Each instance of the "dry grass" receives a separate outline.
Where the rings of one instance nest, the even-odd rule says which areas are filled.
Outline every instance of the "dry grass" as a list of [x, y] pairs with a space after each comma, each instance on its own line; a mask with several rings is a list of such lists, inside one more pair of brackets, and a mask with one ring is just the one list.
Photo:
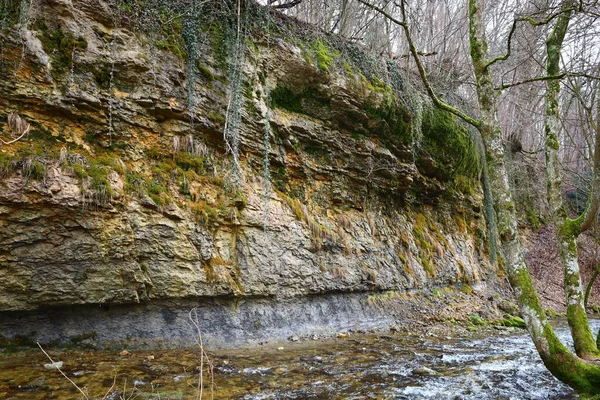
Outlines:
[[204, 143], [197, 140], [191, 135], [185, 136], [174, 136], [172, 140], [172, 145], [174, 153], [185, 152], [195, 156], [207, 156], [209, 152], [207, 147]]
[[315, 250], [317, 251], [321, 250], [324, 238], [335, 240], [336, 236], [332, 230], [316, 221], [310, 214], [307, 206], [299, 201], [284, 194], [280, 193], [293, 213], [297, 220], [304, 222], [308, 226]]
[[339, 237], [341, 243], [344, 249], [344, 254], [346, 255], [350, 255], [354, 252], [353, 251], [351, 244], [351, 240], [352, 240], [351, 236], [340, 226], [338, 226], [337, 233]]
[[337, 224], [346, 230], [350, 230], [352, 225], [351, 223], [351, 219], [345, 214], [341, 214], [337, 216]]
[[371, 231], [371, 235], [374, 236], [378, 235], [378, 232], [377, 225], [374, 218], [373, 218], [371, 214], [367, 214], [367, 218], [370, 231]]
[[333, 276], [337, 278], [342, 279], [346, 276], [346, 270], [342, 268], [338, 267], [333, 267], [330, 272], [331, 272], [332, 276]]

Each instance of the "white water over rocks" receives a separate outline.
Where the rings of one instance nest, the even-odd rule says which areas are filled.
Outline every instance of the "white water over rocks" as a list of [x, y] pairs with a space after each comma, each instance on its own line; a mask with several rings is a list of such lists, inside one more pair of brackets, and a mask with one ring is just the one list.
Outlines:
[[[474, 340], [409, 337], [390, 337], [386, 340], [365, 345], [361, 340], [348, 341], [348, 346], [335, 348], [328, 354], [319, 353], [319, 358], [306, 356], [284, 366], [291, 371], [305, 370], [306, 385], [302, 388], [287, 390], [283, 387], [273, 388], [245, 396], [246, 400], [269, 399], [322, 399], [329, 398], [362, 399], [366, 398], [479, 400], [486, 399], [529, 400], [554, 399], [577, 399], [572, 390], [552, 376], [543, 365], [526, 331], [518, 331], [510, 335], [501, 334]], [[559, 323], [558, 336], [571, 346], [572, 342], [566, 323]], [[284, 365], [274, 365], [269, 371], [262, 370], [260, 375], [268, 380], [268, 375]], [[600, 327], [600, 320], [592, 320], [591, 325], [595, 333]], [[232, 373], [243, 373], [248, 371], [236, 371]], [[421, 373], [428, 370], [435, 373]], [[362, 351], [364, 356], [356, 355]]]

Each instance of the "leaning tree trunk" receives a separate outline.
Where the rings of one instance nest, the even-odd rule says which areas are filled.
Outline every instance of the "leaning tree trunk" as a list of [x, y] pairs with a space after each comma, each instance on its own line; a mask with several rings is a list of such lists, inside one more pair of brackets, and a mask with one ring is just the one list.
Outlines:
[[[591, 291], [597, 279], [600, 274], [600, 265], [599, 263], [594, 271], [588, 283], [585, 291], [584, 300], [584, 305], [587, 311], [589, 298], [590, 297]], [[597, 339], [600, 338], [600, 334]], [[597, 345], [598, 347], [598, 343], [597, 341]]]
[[490, 180], [495, 208], [497, 215], [498, 232], [501, 248], [501, 256], [509, 275], [509, 280], [515, 292], [516, 298], [533, 341], [544, 363], [551, 373], [583, 395], [588, 396], [600, 393], [600, 367], [582, 360], [568, 350], [560, 341], [548, 322], [533, 284], [524, 256], [517, 225], [517, 215], [510, 191], [501, 132], [496, 113], [497, 101], [497, 94], [494, 88], [490, 68], [491, 64], [487, 58], [487, 42], [485, 37], [484, 12], [485, 0], [469, 0], [469, 23], [470, 51], [475, 74], [478, 99], [481, 110], [482, 123], [480, 129], [484, 142], [489, 163]]
[[[481, 120], [476, 120], [438, 98], [428, 80], [411, 37], [405, 14], [405, 0], [400, 1], [403, 20], [398, 20], [384, 10], [366, 0], [357, 1], [378, 12], [403, 28], [420, 75], [425, 87], [435, 106], [450, 112], [479, 129], [483, 138], [488, 164], [489, 178], [494, 206], [497, 216], [497, 230], [500, 241], [500, 255], [509, 275], [509, 280], [535, 346], [545, 365], [553, 375], [576, 390], [584, 398], [600, 396], [600, 366], [578, 357], [562, 344], [547, 320], [531, 278], [524, 256], [517, 225], [517, 215], [510, 191], [503, 144], [500, 126], [496, 114], [498, 95], [494, 88], [490, 67], [496, 61], [505, 59], [504, 55], [488, 61], [483, 14], [485, 0], [468, 0], [468, 14], [471, 57], [476, 79], [476, 86], [481, 115]], [[600, 183], [594, 187], [600, 188]]]
[[[596, 359], [600, 356], [587, 317], [584, 301], [584, 295], [578, 261], [578, 252], [576, 240], [582, 230], [585, 214], [575, 220], [569, 220], [562, 196], [562, 180], [559, 157], [559, 133], [561, 127], [559, 113], [559, 103], [560, 81], [556, 80], [549, 80], [546, 85], [545, 153], [546, 157], [547, 187], [547, 194], [550, 211], [553, 221], [557, 229], [564, 276], [564, 287], [567, 304], [567, 317], [577, 355], [585, 359]], [[560, 71], [560, 59], [562, 46], [570, 20], [572, 4], [570, 0], [566, 0], [562, 6], [564, 11], [557, 19], [555, 26], [546, 42], [547, 56], [546, 70], [548, 76], [557, 76]]]

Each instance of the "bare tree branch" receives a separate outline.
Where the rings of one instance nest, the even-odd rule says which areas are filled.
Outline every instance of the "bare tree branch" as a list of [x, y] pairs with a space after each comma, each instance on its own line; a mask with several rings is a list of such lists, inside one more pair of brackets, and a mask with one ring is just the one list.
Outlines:
[[395, 18], [383, 9], [364, 0], [358, 0], [359, 2], [375, 11], [376, 11], [394, 23], [402, 27], [409, 45], [410, 52], [414, 59], [420, 76], [425, 86], [427, 92], [436, 107], [449, 112], [457, 116], [469, 124], [475, 127], [480, 127], [482, 123], [481, 120], [477, 120], [445, 102], [438, 97], [430, 83], [413, 40], [406, 20], [405, 4], [404, 0], [401, 1], [402, 22]]
[[294, 7], [300, 4], [304, 0], [293, 0], [287, 3], [281, 4], [274, 4], [279, 0], [270, 0], [268, 5], [272, 8], [277, 9], [289, 9]]
[[600, 76], [596, 76], [585, 73], [574, 73], [564, 72], [557, 75], [548, 75], [531, 78], [515, 82], [508, 84], [503, 84], [495, 88], [497, 90], [502, 90], [513, 87], [518, 86], [529, 83], [537, 82], [541, 81], [558, 80], [562, 79], [566, 77], [584, 77], [589, 79], [600, 80]]
[[488, 61], [484, 66], [488, 67], [499, 61], [507, 60], [511, 54], [511, 48], [512, 40], [513, 36], [516, 31], [517, 26], [519, 22], [529, 22], [533, 26], [540, 26], [545, 25], [549, 23], [554, 19], [560, 15], [566, 12], [570, 12], [574, 10], [574, 7], [566, 9], [562, 9], [558, 12], [551, 15], [547, 18], [541, 21], [536, 21], [533, 17], [529, 16], [519, 17], [514, 20], [510, 30], [509, 35], [507, 39], [507, 50], [505, 54], [494, 58]]

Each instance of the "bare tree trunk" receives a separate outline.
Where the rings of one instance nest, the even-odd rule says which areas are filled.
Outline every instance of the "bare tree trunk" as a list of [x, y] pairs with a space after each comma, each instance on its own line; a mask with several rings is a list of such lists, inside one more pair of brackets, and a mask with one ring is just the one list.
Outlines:
[[[548, 80], [546, 84], [546, 99], [545, 142], [547, 181], [547, 194], [550, 211], [553, 221], [558, 230], [560, 251], [564, 277], [564, 287], [567, 303], [567, 316], [577, 355], [585, 359], [596, 359], [600, 356], [588, 321], [584, 303], [584, 295], [578, 261], [578, 252], [576, 240], [581, 231], [585, 214], [575, 220], [569, 219], [562, 195], [562, 177], [559, 156], [559, 134], [561, 127], [559, 112], [559, 103], [560, 81], [556, 80]], [[558, 18], [553, 30], [546, 41], [547, 58], [546, 71], [548, 75], [560, 73], [560, 61], [562, 45], [565, 37], [571, 16], [573, 4], [571, 0], [566, 0], [562, 6], [565, 11]]]
[[468, 0], [468, 13], [470, 48], [470, 53], [476, 80], [476, 89], [481, 115], [481, 119], [474, 119], [458, 109], [442, 101], [436, 94], [428, 79], [411, 36], [405, 13], [404, 0], [400, 3], [403, 20], [398, 20], [381, 8], [365, 0], [357, 0], [361, 3], [383, 15], [403, 28], [413, 57], [424, 85], [435, 106], [452, 113], [478, 129], [481, 133], [485, 148], [494, 207], [497, 217], [497, 231], [501, 246], [500, 255], [509, 275], [509, 279], [521, 311], [535, 346], [548, 370], [559, 379], [572, 387], [584, 398], [600, 395], [600, 367], [596, 364], [579, 358], [560, 342], [551, 326], [548, 322], [533, 283], [526, 263], [519, 233], [517, 227], [517, 215], [510, 189], [502, 134], [497, 115], [498, 93], [494, 87], [490, 66], [505, 57], [488, 58], [487, 42], [485, 34], [484, 11], [485, 0]]
[[[588, 303], [590, 294], [596, 280], [600, 274], [600, 265], [597, 265], [595, 270], [586, 287], [584, 298], [584, 306], [587, 310], [588, 307]], [[598, 341], [598, 338], [600, 338], [599, 334], [596, 340]], [[595, 344], [598, 346], [598, 343]]]
[[469, 0], [469, 25], [471, 57], [475, 73], [478, 99], [481, 110], [482, 124], [480, 128], [484, 142], [489, 163], [490, 178], [495, 207], [498, 218], [498, 231], [501, 247], [501, 254], [509, 275], [509, 279], [532, 339], [544, 363], [551, 373], [583, 395], [591, 396], [600, 393], [600, 368], [577, 357], [562, 344], [547, 320], [534, 286], [525, 260], [517, 226], [517, 215], [510, 191], [500, 127], [496, 116], [497, 94], [494, 89], [487, 52], [487, 42], [485, 37], [484, 12], [485, 0]]

